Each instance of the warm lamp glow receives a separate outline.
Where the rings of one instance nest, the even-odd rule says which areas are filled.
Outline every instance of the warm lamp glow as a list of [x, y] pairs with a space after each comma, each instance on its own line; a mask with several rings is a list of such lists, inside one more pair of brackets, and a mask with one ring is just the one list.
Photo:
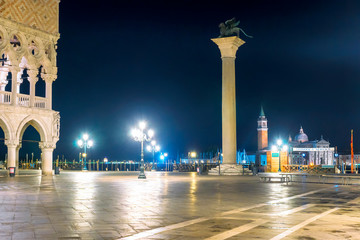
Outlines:
[[277, 146], [273, 145], [271, 148], [271, 149], [273, 152], [278, 151]]
[[94, 142], [91, 140], [88, 141], [88, 146], [91, 147], [93, 146]]
[[191, 152], [190, 154], [191, 158], [196, 158], [197, 154], [196, 152]]
[[280, 139], [277, 140], [277, 145], [280, 146], [283, 144], [282, 140]]
[[154, 146], [156, 145], [156, 141], [154, 139], [152, 142], [151, 140], [151, 145]]

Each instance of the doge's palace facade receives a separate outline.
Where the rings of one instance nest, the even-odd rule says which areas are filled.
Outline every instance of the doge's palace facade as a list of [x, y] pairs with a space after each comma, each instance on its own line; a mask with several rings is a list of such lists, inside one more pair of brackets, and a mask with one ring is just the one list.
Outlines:
[[[59, 0], [1, 0], [0, 5], [0, 120], [0, 126], [4, 132], [8, 154], [7, 167], [18, 167], [19, 153], [23, 134], [28, 126], [32, 125], [39, 133], [41, 139], [39, 145], [42, 151], [42, 175], [52, 175], [53, 152], [59, 139], [60, 119], [60, 114], [52, 109], [52, 85], [57, 77], [56, 48], [59, 37]], [[40, 81], [45, 81], [45, 97], [36, 96], [36, 84]], [[24, 90], [21, 85], [25, 81], [29, 81], [29, 89]]]

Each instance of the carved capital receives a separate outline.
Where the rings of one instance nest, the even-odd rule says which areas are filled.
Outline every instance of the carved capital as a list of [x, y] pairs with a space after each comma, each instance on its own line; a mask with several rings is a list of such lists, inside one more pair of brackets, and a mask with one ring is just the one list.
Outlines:
[[38, 70], [33, 70], [29, 69], [28, 71], [27, 69], [28, 78], [30, 82], [35, 82], [35, 84], [38, 80]]
[[225, 37], [223, 38], [219, 38], [211, 39], [213, 42], [217, 44], [221, 52], [221, 57], [224, 58], [234, 58], [236, 57], [236, 53], [239, 47], [245, 43], [243, 40], [237, 37]]
[[16, 75], [17, 75], [17, 73], [21, 71], [21, 68], [17, 66], [10, 66], [9, 69], [13, 76]]
[[5, 145], [8, 147], [14, 147], [14, 148], [18, 147], [19, 143], [19, 141], [15, 140], [5, 140]]
[[39, 148], [42, 149], [55, 149], [56, 147], [56, 143], [52, 142], [40, 142], [39, 144]]
[[41, 73], [41, 77], [44, 81], [48, 82], [52, 82], [56, 80], [57, 79], [57, 75], [53, 74], [49, 74]]

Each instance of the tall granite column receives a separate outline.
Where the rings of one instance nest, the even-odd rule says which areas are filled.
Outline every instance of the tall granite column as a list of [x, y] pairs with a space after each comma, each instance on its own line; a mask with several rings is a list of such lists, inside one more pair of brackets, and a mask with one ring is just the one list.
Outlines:
[[[237, 146], [236, 141], [236, 97], [235, 90], [236, 92], [235, 83], [235, 61], [237, 49], [243, 44], [245, 43], [243, 40], [235, 36], [233, 37], [229, 37], [210, 39], [217, 44], [219, 48], [221, 53], [222, 63], [222, 140], [223, 162], [223, 170], [226, 171], [226, 165], [236, 165]], [[235, 174], [238, 170], [233, 169], [231, 174]]]

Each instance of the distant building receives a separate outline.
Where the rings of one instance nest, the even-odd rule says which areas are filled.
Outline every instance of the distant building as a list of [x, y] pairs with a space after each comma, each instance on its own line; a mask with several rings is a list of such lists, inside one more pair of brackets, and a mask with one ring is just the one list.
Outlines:
[[257, 157], [254, 163], [257, 167], [258, 166], [261, 171], [266, 171], [267, 161], [268, 163], [267, 154], [268, 150], [269, 152], [268, 139], [268, 122], [266, 117], [262, 106], [261, 105], [260, 113], [257, 122], [258, 145], [258, 149], [255, 155], [253, 155]]
[[287, 145], [288, 145], [288, 150], [272, 150], [268, 144], [268, 123], [262, 106], [257, 122], [258, 144], [258, 149], [256, 153], [256, 157], [255, 164], [260, 167], [264, 171], [277, 172], [279, 169], [279, 161], [283, 172], [286, 165], [332, 165], [336, 164], [334, 155], [335, 149], [329, 145], [331, 143], [323, 139], [310, 141], [307, 135], [301, 126], [299, 132], [295, 137], [293, 141], [290, 135]]
[[289, 164], [296, 165], [332, 165], [336, 164], [334, 156], [334, 148], [330, 146], [330, 142], [324, 140], [322, 136], [320, 140], [309, 141], [308, 136], [304, 132], [303, 128], [301, 126], [300, 129], [299, 134], [296, 135], [293, 142], [290, 135], [288, 140], [289, 148]]
[[261, 107], [260, 114], [257, 122], [258, 124], [257, 130], [258, 134], [258, 151], [265, 151], [265, 150], [268, 146], [268, 134], [267, 119], [265, 116], [264, 111], [262, 105]]
[[[342, 154], [339, 154], [339, 161], [338, 165], [339, 164], [345, 163], [347, 165], [351, 165], [351, 156], [350, 154], [346, 155]], [[356, 164], [360, 164], [360, 154], [354, 154], [354, 163]]]

